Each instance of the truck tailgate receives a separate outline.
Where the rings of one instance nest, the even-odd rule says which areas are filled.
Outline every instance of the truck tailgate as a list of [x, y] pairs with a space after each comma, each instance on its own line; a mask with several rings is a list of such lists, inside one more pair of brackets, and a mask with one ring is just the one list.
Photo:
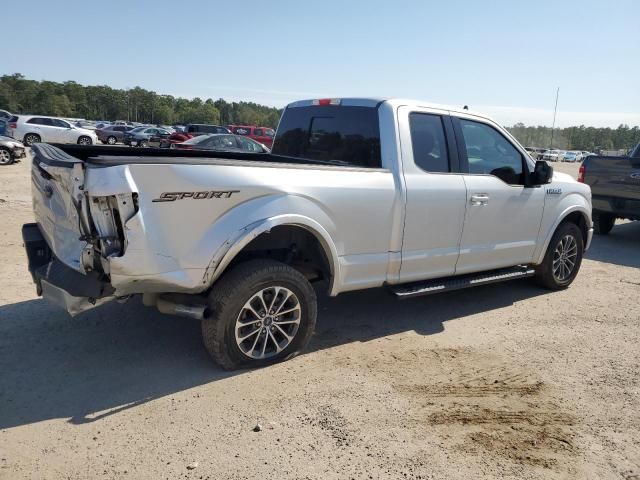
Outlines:
[[49, 145], [39, 143], [32, 147], [34, 156], [31, 171], [33, 208], [36, 221], [46, 241], [59, 260], [74, 270], [82, 272], [81, 259], [83, 250], [87, 245], [84, 234], [88, 231], [86, 214], [83, 214], [84, 195], [83, 190], [84, 179], [83, 162]]
[[589, 184], [592, 190], [594, 196], [600, 196], [611, 197], [635, 200], [640, 200], [640, 159], [636, 159], [628, 157], [589, 157], [585, 166], [585, 183]]

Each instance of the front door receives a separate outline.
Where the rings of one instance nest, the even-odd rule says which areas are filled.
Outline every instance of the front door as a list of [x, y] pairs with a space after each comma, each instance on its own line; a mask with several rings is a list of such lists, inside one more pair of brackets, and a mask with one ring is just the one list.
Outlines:
[[467, 191], [465, 220], [460, 246], [460, 253], [456, 268], [456, 274], [460, 274], [530, 263], [537, 245], [545, 198], [545, 189], [541, 187], [530, 187], [526, 185], [529, 168], [523, 153], [495, 127], [485, 121], [454, 118], [463, 167], [466, 172], [464, 179]]

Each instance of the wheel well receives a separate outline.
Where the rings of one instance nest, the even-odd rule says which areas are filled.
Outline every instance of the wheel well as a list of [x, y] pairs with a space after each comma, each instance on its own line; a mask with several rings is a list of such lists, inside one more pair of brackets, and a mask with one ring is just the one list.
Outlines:
[[578, 211], [574, 211], [566, 216], [562, 221], [561, 224], [566, 223], [573, 223], [577, 225], [580, 229], [583, 235], [583, 241], [586, 242], [587, 240], [588, 232], [589, 226], [588, 228], [586, 216], [582, 213]]
[[294, 225], [283, 225], [274, 227], [269, 231], [261, 234], [244, 247], [231, 262], [227, 269], [250, 259], [265, 258], [276, 260], [289, 265], [302, 273], [311, 282], [324, 280], [330, 282], [332, 274], [331, 264], [323, 246], [319, 239], [310, 231], [302, 227]]

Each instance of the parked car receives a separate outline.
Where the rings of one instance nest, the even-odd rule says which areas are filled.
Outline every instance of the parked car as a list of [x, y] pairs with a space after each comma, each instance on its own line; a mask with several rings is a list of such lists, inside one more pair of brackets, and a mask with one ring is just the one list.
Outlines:
[[232, 133], [228, 128], [222, 126], [209, 124], [189, 124], [185, 127], [184, 131], [194, 136], [205, 134], [213, 134]]
[[235, 125], [230, 125], [229, 128], [233, 134], [246, 136], [270, 148], [272, 147], [275, 134], [274, 130], [267, 127], [263, 127]]
[[96, 130], [98, 130], [106, 128], [112, 125], [110, 122], [97, 122], [96, 125]]
[[6, 135], [6, 130], [9, 119], [14, 116], [11, 113], [5, 110], [0, 110], [0, 135]]
[[169, 131], [156, 127], [138, 127], [124, 133], [123, 142], [126, 145], [132, 146], [147, 147], [151, 136], [164, 138], [170, 135]]
[[23, 144], [19, 141], [9, 137], [4, 136], [0, 136], [0, 165], [8, 165], [26, 156], [26, 150]]
[[101, 142], [105, 144], [114, 145], [118, 142], [122, 142], [124, 137], [124, 133], [131, 131], [133, 127], [126, 125], [110, 125], [103, 128], [96, 130], [97, 137]]
[[89, 130], [94, 130], [94, 132], [97, 128], [97, 124], [94, 122], [83, 120], [79, 120], [75, 122], [76, 123], [72, 122], [76, 127], [83, 128]]
[[565, 162], [576, 162], [581, 160], [582, 156], [581, 152], [575, 151], [566, 151], [562, 156], [562, 161]]
[[31, 146], [35, 143], [41, 142], [54, 143], [75, 143], [83, 145], [91, 145], [97, 143], [97, 136], [94, 131], [76, 127], [69, 122], [59, 118], [42, 116], [26, 115], [12, 116], [8, 124], [7, 135], [21, 141], [27, 146]]
[[591, 186], [593, 207], [592, 213], [595, 233], [602, 235], [608, 234], [614, 226], [616, 218], [635, 220], [640, 220], [640, 142], [632, 151], [629, 156], [602, 156], [590, 155], [586, 157], [580, 167], [578, 181]]
[[284, 108], [271, 154], [165, 149], [141, 149], [133, 156], [123, 148], [104, 152], [102, 147], [35, 145], [32, 175], [35, 224], [23, 226], [23, 238], [37, 292], [75, 314], [116, 299], [142, 294], [143, 303], [165, 312], [200, 319], [204, 344], [213, 358], [225, 368], [255, 367], [290, 358], [306, 346], [314, 330], [317, 312], [316, 293], [311, 282], [333, 296], [343, 292], [385, 286], [400, 299], [532, 276], [544, 287], [554, 290], [566, 289], [577, 276], [583, 255], [591, 240], [591, 193], [589, 187], [562, 173], [555, 173], [545, 161], [534, 162], [512, 135], [491, 118], [454, 107], [430, 106], [422, 102], [357, 98], [301, 101]]
[[177, 143], [181, 143], [194, 138], [191, 134], [181, 131], [175, 131], [167, 137], [156, 135], [151, 136], [148, 142], [148, 147], [165, 148], [170, 148], [173, 144]]
[[562, 150], [548, 150], [542, 155], [542, 160], [547, 161], [554, 161], [552, 162], [560, 161], [566, 152]]
[[259, 143], [252, 139], [238, 135], [228, 134], [210, 134], [198, 136], [184, 142], [171, 145], [171, 148], [182, 150], [209, 150], [232, 151], [241, 151], [259, 153], [267, 153], [270, 151], [266, 146]]

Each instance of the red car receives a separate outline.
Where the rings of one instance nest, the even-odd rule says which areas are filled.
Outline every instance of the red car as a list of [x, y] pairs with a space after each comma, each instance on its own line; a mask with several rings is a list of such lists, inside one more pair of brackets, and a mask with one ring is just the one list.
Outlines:
[[265, 127], [234, 125], [229, 125], [228, 127], [234, 134], [246, 136], [258, 142], [263, 144], [269, 148], [272, 148], [273, 141], [275, 134], [274, 129]]

